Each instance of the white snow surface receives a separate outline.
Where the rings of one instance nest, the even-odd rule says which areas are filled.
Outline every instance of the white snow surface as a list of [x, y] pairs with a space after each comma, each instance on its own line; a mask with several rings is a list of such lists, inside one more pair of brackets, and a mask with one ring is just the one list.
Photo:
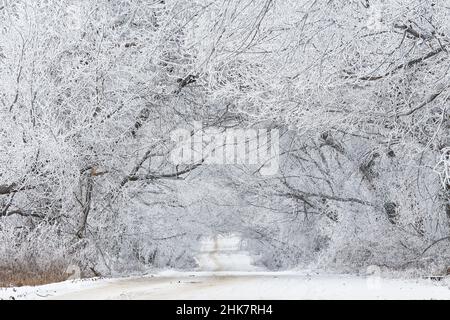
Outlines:
[[0, 288], [0, 299], [188, 299], [313, 299], [450, 299], [450, 279], [435, 281], [423, 279], [396, 279], [370, 275], [364, 276], [333, 274], [325, 274], [309, 271], [264, 272], [251, 265], [253, 260], [247, 252], [242, 250], [241, 241], [235, 235], [203, 240], [197, 259], [200, 271], [186, 272], [170, 270], [142, 276], [111, 279], [93, 279], [75, 280], [35, 287]]
[[332, 274], [319, 274], [297, 271], [279, 272], [191, 272], [166, 271], [145, 276], [114, 279], [94, 279], [71, 281], [35, 287], [25, 287], [0, 289], [0, 299], [188, 299], [329, 299], [450, 299], [450, 281], [444, 280], [438, 282], [424, 279], [389, 279], [385, 278], [375, 279], [369, 277]]

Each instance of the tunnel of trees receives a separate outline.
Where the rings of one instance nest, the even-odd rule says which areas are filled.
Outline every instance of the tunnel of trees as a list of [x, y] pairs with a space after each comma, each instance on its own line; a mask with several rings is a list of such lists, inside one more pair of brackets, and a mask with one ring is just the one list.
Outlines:
[[[447, 0], [352, 1], [274, 0], [78, 0], [21, 0], [0, 2], [0, 272], [49, 272], [77, 264], [85, 276], [123, 273], [150, 268], [194, 268], [193, 255], [201, 237], [220, 233], [237, 232], [248, 240], [248, 250], [259, 256], [257, 263], [271, 270], [305, 266], [356, 270], [372, 264], [394, 269], [438, 270], [450, 265], [450, 122], [449, 113], [450, 73], [450, 6]], [[174, 165], [169, 159], [175, 145], [169, 134], [180, 128], [192, 128], [193, 122], [200, 122], [204, 128], [277, 130], [279, 134], [279, 168], [276, 174], [264, 176], [256, 165], [207, 165], [204, 158], [190, 164]]]

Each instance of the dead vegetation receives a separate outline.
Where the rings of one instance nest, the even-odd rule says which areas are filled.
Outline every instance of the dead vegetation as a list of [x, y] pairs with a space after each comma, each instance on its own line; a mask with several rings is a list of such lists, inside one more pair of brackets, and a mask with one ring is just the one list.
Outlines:
[[71, 276], [65, 272], [65, 268], [57, 266], [55, 266], [45, 270], [34, 269], [27, 267], [12, 268], [10, 267], [0, 267], [0, 287], [10, 287], [31, 286], [35, 286], [58, 282], [65, 281]]

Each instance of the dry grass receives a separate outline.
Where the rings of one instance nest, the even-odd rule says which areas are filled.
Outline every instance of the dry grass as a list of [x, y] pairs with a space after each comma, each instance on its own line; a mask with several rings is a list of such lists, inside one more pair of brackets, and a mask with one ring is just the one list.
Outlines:
[[24, 268], [12, 268], [0, 267], [0, 287], [25, 286], [35, 286], [64, 281], [69, 277], [64, 268], [54, 267], [44, 271], [42, 270], [32, 270]]

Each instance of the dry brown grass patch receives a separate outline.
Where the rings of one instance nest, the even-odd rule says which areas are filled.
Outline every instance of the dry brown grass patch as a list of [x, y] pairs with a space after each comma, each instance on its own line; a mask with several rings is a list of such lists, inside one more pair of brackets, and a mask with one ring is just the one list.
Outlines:
[[58, 282], [64, 281], [68, 279], [69, 275], [66, 273], [64, 268], [57, 267], [53, 267], [46, 270], [32, 270], [25, 268], [14, 268], [0, 267], [0, 287], [27, 286], [35, 286]]

